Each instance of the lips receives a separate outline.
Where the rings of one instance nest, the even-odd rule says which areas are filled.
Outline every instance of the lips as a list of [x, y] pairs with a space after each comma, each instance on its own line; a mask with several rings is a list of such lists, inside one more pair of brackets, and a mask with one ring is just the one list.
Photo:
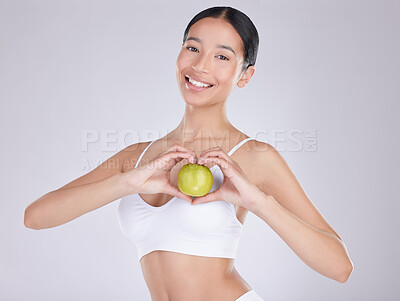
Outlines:
[[213, 86], [201, 87], [194, 85], [186, 78], [186, 88], [192, 91], [198, 92], [207, 90], [212, 89]]
[[200, 82], [204, 84], [210, 85], [212, 88], [213, 84], [206, 81], [196, 76], [190, 75], [185, 75], [185, 78], [188, 83], [188, 77], [189, 77], [194, 80]]

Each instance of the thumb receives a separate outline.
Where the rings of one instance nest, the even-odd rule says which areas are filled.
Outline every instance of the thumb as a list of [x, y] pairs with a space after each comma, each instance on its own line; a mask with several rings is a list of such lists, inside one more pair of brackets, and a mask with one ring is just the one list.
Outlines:
[[177, 188], [174, 186], [170, 184], [167, 184], [164, 189], [164, 192], [170, 195], [172, 195], [179, 198], [183, 199], [189, 202], [190, 203], [192, 203], [192, 197], [183, 193]]
[[218, 188], [217, 190], [204, 196], [196, 198], [195, 199], [192, 203], [192, 205], [200, 204], [205, 203], [206, 203], [219, 200], [221, 199], [220, 195], [220, 191]]

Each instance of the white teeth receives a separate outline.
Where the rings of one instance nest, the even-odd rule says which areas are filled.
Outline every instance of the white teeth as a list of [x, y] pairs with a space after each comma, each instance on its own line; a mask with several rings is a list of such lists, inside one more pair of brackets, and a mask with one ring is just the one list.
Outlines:
[[189, 77], [188, 78], [189, 82], [198, 87], [209, 87], [212, 85], [205, 84], [194, 80]]

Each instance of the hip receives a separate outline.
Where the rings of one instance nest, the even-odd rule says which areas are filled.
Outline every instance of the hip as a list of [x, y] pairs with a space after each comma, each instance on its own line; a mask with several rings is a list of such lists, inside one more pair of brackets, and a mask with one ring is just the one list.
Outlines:
[[[167, 286], [165, 292], [167, 292], [168, 300], [173, 300], [210, 301], [234, 301], [241, 297], [246, 295], [252, 289], [244, 279], [239, 276], [231, 275], [220, 280], [215, 278], [211, 279], [191, 279], [195, 281], [183, 281], [180, 283], [171, 284]], [[247, 299], [243, 299], [243, 301], [247, 301]]]
[[211, 258], [181, 254], [170, 252], [161, 252], [157, 251], [147, 255], [142, 258], [141, 263], [143, 275], [150, 292], [153, 301], [180, 300], [203, 301], [234, 301], [252, 289], [248, 283], [243, 279], [234, 266], [233, 259], [223, 258]]

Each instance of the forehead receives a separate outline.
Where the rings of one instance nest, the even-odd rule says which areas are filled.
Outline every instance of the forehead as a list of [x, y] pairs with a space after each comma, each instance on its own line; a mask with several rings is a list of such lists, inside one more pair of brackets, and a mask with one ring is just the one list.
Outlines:
[[211, 46], [218, 44], [228, 45], [228, 46], [232, 47], [237, 54], [242, 53], [242, 41], [240, 36], [232, 25], [225, 20], [208, 17], [206, 17], [193, 24], [190, 29], [187, 37], [195, 37], [200, 39], [203, 44], [207, 44]]

